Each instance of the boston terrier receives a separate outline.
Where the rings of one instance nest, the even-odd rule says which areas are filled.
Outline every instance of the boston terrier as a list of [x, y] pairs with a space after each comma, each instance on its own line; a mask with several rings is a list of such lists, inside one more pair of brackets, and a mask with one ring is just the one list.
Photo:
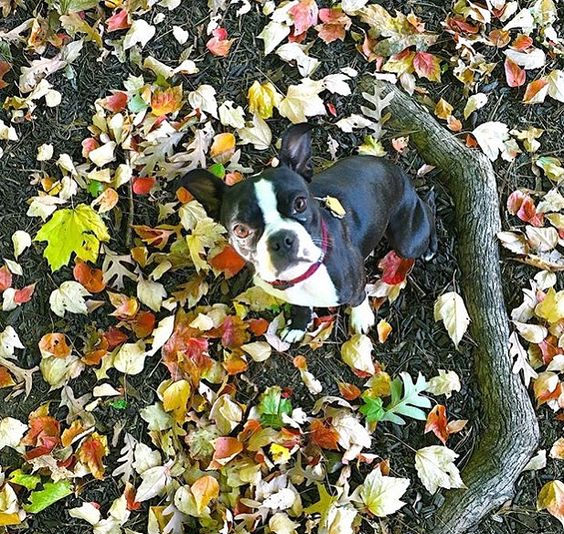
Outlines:
[[[350, 306], [350, 327], [356, 333], [366, 333], [376, 321], [365, 290], [366, 280], [364, 262], [385, 235], [394, 251], [404, 258], [432, 257], [437, 249], [434, 215], [434, 200], [431, 195], [425, 202], [418, 196], [409, 178], [395, 165], [382, 158], [358, 155], [345, 158], [318, 174], [313, 173], [310, 125], [304, 123], [292, 126], [283, 134], [278, 166], [230, 186], [204, 169], [190, 171], [178, 181], [204, 206], [208, 214], [227, 229], [230, 242], [239, 254], [255, 267], [255, 283], [269, 293], [293, 305], [290, 319], [281, 336], [286, 342], [296, 342], [302, 339], [311, 321], [313, 307]], [[339, 219], [327, 206], [327, 197], [338, 200], [345, 212]]]

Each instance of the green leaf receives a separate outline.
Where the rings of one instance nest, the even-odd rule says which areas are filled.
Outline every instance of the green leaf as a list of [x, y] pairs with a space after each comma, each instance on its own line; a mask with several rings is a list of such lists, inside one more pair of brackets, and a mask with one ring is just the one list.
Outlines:
[[24, 487], [29, 490], [34, 490], [37, 485], [41, 482], [41, 477], [37, 475], [25, 474], [21, 469], [17, 469], [11, 473], [9, 477], [9, 481], [13, 483]]
[[23, 507], [28, 513], [37, 513], [45, 509], [57, 501], [64, 498], [72, 493], [72, 483], [68, 480], [61, 480], [55, 483], [50, 482], [44, 483], [44, 489], [39, 491], [35, 491], [30, 494], [29, 500], [29, 504], [25, 504]]
[[222, 180], [225, 175], [225, 168], [222, 164], [218, 163], [215, 163], [208, 168], [209, 172]]
[[426, 380], [420, 373], [415, 384], [407, 372], [400, 373], [402, 381], [395, 379], [391, 384], [391, 401], [385, 408], [385, 413], [381, 420], [390, 422], [401, 425], [405, 424], [405, 420], [400, 415], [419, 420], [425, 420], [426, 416], [425, 412], [419, 408], [431, 408], [431, 401], [426, 397], [419, 394], [425, 391], [428, 385]]
[[366, 417], [367, 422], [372, 423], [377, 422], [382, 420], [385, 415], [385, 411], [383, 407], [383, 400], [379, 397], [363, 396], [364, 405], [360, 408], [360, 412]]
[[258, 410], [261, 416], [261, 423], [266, 426], [269, 426], [275, 429], [279, 429], [283, 427], [282, 416], [284, 414], [290, 414], [292, 410], [291, 402], [287, 399], [282, 398], [281, 389], [278, 385], [273, 387], [269, 388], [262, 394], [260, 402], [258, 406]]
[[87, 189], [90, 194], [94, 197], [98, 197], [102, 192], [104, 190], [104, 186], [101, 182], [94, 180], [93, 180], [89, 182]]
[[61, 267], [68, 264], [73, 252], [84, 261], [96, 262], [100, 241], [109, 241], [110, 237], [107, 228], [97, 212], [88, 205], [80, 204], [74, 209], [61, 209], [55, 212], [51, 219], [45, 223], [36, 236], [34, 241], [47, 241], [48, 244], [44, 251], [44, 256], [48, 261], [53, 272]]
[[136, 113], [145, 109], [148, 108], [148, 105], [138, 93], [134, 97], [129, 100], [128, 104], [128, 108], [130, 112]]
[[319, 496], [319, 500], [302, 511], [306, 514], [311, 514], [318, 513], [322, 515], [326, 514], [333, 504], [338, 500], [338, 496], [331, 496], [324, 485], [319, 483], [316, 483], [317, 488]]
[[119, 399], [118, 400], [111, 402], [110, 405], [113, 408], [117, 410], [122, 410], [126, 409], [128, 404], [126, 399]]

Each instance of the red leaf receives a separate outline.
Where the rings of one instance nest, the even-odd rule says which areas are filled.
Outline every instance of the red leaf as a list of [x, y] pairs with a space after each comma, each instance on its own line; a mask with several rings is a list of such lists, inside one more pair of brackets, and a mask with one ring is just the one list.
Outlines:
[[316, 24], [319, 10], [315, 0], [302, 0], [288, 11], [292, 16], [294, 20], [294, 30], [293, 34], [296, 36], [305, 33], [308, 29]]
[[22, 304], [30, 301], [34, 293], [36, 283], [34, 283], [29, 285], [15, 291], [14, 298], [14, 302], [17, 304]]
[[333, 450], [338, 450], [338, 432], [326, 422], [319, 419], [313, 419], [310, 424], [309, 432], [309, 436], [312, 443], [324, 449]]
[[344, 40], [346, 32], [351, 27], [351, 20], [341, 9], [335, 8], [323, 8], [319, 10], [319, 18], [322, 22], [322, 24], [316, 26], [315, 29], [318, 33], [319, 37], [326, 43], [330, 43], [336, 40]]
[[245, 261], [236, 251], [231, 245], [227, 244], [219, 254], [217, 254], [212, 258], [208, 260], [209, 264], [215, 269], [224, 273], [226, 278], [228, 279], [234, 276], [242, 270], [246, 263]]
[[117, 328], [112, 326], [103, 334], [105, 338], [108, 343], [108, 349], [111, 350], [125, 342], [128, 338], [127, 334]]
[[3, 265], [0, 269], [0, 293], [7, 289], [11, 287], [13, 280], [12, 274], [6, 265]]
[[405, 259], [400, 256], [394, 251], [390, 251], [378, 264], [379, 269], [382, 270], [382, 281], [390, 285], [398, 284], [404, 281], [414, 265], [415, 259]]
[[138, 177], [133, 179], [133, 193], [140, 195], [145, 195], [149, 194], [149, 193], [156, 183], [156, 177]]
[[99, 293], [105, 289], [106, 285], [103, 279], [103, 271], [99, 269], [91, 267], [85, 262], [78, 260], [73, 269], [73, 277], [90, 292], [93, 293]]
[[87, 159], [88, 154], [93, 150], [94, 150], [100, 146], [98, 142], [95, 138], [89, 137], [91, 138], [84, 139], [81, 144], [82, 144], [82, 156]]
[[417, 52], [414, 57], [413, 62], [413, 66], [418, 75], [426, 78], [432, 81], [441, 81], [440, 59], [432, 54], [424, 52]]
[[131, 24], [129, 20], [129, 15], [126, 9], [121, 9], [115, 13], [110, 17], [106, 21], [107, 27], [109, 32], [130, 28]]
[[87, 464], [92, 474], [95, 478], [100, 480], [104, 478], [104, 471], [103, 458], [108, 454], [107, 441], [106, 437], [95, 432], [82, 443], [78, 451], [78, 455], [82, 463]]
[[521, 220], [537, 227], [542, 227], [544, 223], [544, 216], [542, 213], [538, 214], [533, 200], [529, 195], [522, 192], [523, 191], [516, 190], [507, 198], [507, 209], [510, 214], [515, 215]]
[[341, 395], [345, 400], [352, 401], [356, 399], [361, 396], [361, 391], [358, 387], [353, 384], [341, 382], [338, 383], [338, 388]]
[[124, 490], [124, 495], [126, 500], [126, 504], [127, 510], [132, 511], [140, 510], [141, 504], [135, 500], [136, 496], [136, 489], [130, 482], [126, 482]]
[[248, 320], [249, 328], [253, 334], [257, 337], [262, 335], [268, 330], [269, 323], [266, 319], [261, 318], [257, 319], [252, 319]]
[[145, 338], [153, 332], [155, 326], [156, 320], [155, 315], [151, 312], [142, 310], [144, 311], [140, 311], [130, 323], [131, 327], [138, 338]]
[[250, 336], [247, 331], [248, 326], [242, 319], [237, 316], [227, 316], [224, 321], [220, 329], [221, 335], [221, 342], [224, 347], [229, 349], [238, 348], [248, 340]]
[[233, 40], [227, 40], [228, 35], [227, 32], [224, 28], [216, 28], [212, 33], [213, 37], [206, 43], [206, 46], [211, 53], [215, 56], [222, 57], [226, 57], [229, 53], [231, 47], [233, 43]]
[[506, 58], [504, 65], [507, 83], [509, 87], [520, 87], [525, 83], [526, 79], [526, 71], [518, 66], [514, 61], [509, 58]]
[[115, 91], [111, 96], [107, 97], [101, 101], [101, 105], [106, 109], [115, 113], [120, 112], [124, 110], [126, 106], [128, 101], [128, 97], [127, 93], [120, 91]]
[[36, 447], [24, 455], [29, 460], [50, 453], [60, 442], [60, 423], [54, 417], [46, 415], [34, 416], [31, 414], [29, 422], [29, 428], [28, 432], [23, 438], [21, 442], [23, 445]]
[[470, 23], [463, 19], [459, 17], [448, 17], [447, 22], [448, 26], [455, 31], [460, 31], [465, 33], [474, 34], [479, 33], [479, 27], [476, 25]]
[[214, 452], [212, 461], [209, 467], [211, 469], [215, 469], [227, 464], [232, 459], [240, 453], [243, 449], [243, 444], [238, 439], [231, 437], [220, 437], [215, 440], [214, 445]]
[[428, 415], [424, 433], [432, 431], [443, 444], [445, 444], [449, 434], [447, 428], [446, 408], [442, 405], [436, 405]]

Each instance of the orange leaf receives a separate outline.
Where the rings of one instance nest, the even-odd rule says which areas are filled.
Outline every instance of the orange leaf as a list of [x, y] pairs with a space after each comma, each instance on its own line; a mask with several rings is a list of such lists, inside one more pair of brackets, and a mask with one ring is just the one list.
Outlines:
[[87, 438], [83, 441], [78, 451], [78, 456], [81, 462], [88, 466], [93, 476], [97, 479], [103, 479], [104, 475], [104, 470], [103, 459], [109, 452], [107, 445], [107, 437], [94, 432]]
[[417, 52], [413, 60], [413, 66], [418, 75], [428, 79], [431, 81], [441, 81], [440, 59], [432, 54], [425, 52]]
[[0, 89], [6, 88], [7, 84], [3, 79], [4, 75], [9, 71], [10, 71], [12, 67], [11, 64], [5, 61], [0, 61]]
[[231, 47], [234, 41], [227, 39], [228, 35], [227, 31], [223, 28], [216, 28], [212, 33], [213, 36], [206, 44], [207, 49], [215, 56], [222, 57], [226, 57], [229, 53]]
[[447, 125], [450, 130], [454, 132], [460, 132], [462, 129], [462, 124], [460, 120], [455, 117], [451, 115], [447, 120]]
[[132, 227], [136, 234], [140, 237], [143, 242], [160, 250], [164, 249], [166, 246], [170, 237], [174, 234], [174, 231], [169, 229], [158, 227], [154, 228], [144, 225], [133, 225]]
[[67, 447], [71, 445], [75, 438], [82, 433], [85, 429], [81, 421], [79, 420], [75, 420], [68, 429], [64, 430], [61, 436], [61, 443], [63, 447]]
[[211, 267], [224, 273], [226, 280], [234, 276], [242, 270], [246, 262], [236, 251], [231, 245], [227, 244], [221, 251], [210, 259], [208, 261]]
[[380, 343], [384, 343], [385, 342], [392, 331], [392, 327], [386, 320], [382, 319], [383, 320], [380, 320], [377, 326], [378, 339]]
[[91, 267], [85, 262], [78, 260], [73, 269], [73, 277], [90, 292], [93, 293], [99, 293], [105, 289], [106, 285], [103, 279], [103, 271], [97, 268]]
[[182, 97], [183, 93], [181, 84], [177, 86], [171, 87], [164, 90], [156, 89], [151, 98], [151, 103], [152, 113], [158, 117], [164, 115], [178, 111], [182, 106]]
[[510, 41], [511, 37], [509, 31], [498, 29], [494, 29], [489, 34], [489, 38], [493, 45], [498, 48], [502, 48], [506, 46]]
[[319, 10], [319, 18], [322, 22], [322, 24], [316, 26], [315, 29], [318, 33], [319, 37], [326, 43], [330, 43], [336, 40], [344, 40], [346, 32], [351, 26], [352, 23], [350, 18], [340, 9], [336, 8], [323, 8]]
[[126, 320], [134, 318], [139, 309], [139, 303], [135, 297], [127, 297], [126, 295], [115, 293], [107, 292], [111, 303], [116, 308], [114, 312], [109, 315], [118, 317], [121, 320]]
[[256, 337], [263, 335], [267, 330], [270, 323], [266, 319], [260, 318], [258, 319], [251, 319], [247, 321], [250, 330]]
[[446, 409], [443, 405], [436, 405], [428, 415], [424, 432], [426, 433], [432, 431], [436, 436], [444, 445], [448, 437]]
[[514, 40], [512, 44], [512, 48], [519, 51], [524, 51], [533, 45], [533, 40], [529, 35], [519, 34]]
[[135, 500], [136, 496], [136, 489], [130, 482], [126, 482], [124, 490], [124, 495], [126, 500], [126, 504], [127, 510], [131, 511], [135, 511], [141, 509], [141, 504]]
[[16, 384], [16, 382], [14, 381], [12, 376], [8, 370], [4, 367], [0, 366], [0, 389], [3, 388], [10, 387]]
[[509, 87], [520, 87], [525, 83], [526, 79], [526, 71], [517, 65], [514, 61], [507, 57], [504, 64], [506, 79], [507, 83]]
[[340, 393], [342, 397], [349, 401], [352, 401], [356, 399], [361, 396], [361, 390], [355, 385], [350, 383], [338, 382], [338, 388]]
[[66, 336], [61, 333], [49, 333], [42, 337], [39, 343], [39, 348], [43, 356], [53, 356], [59, 358], [65, 358], [71, 355], [71, 350], [66, 341]]
[[219, 495], [219, 483], [213, 476], [205, 475], [194, 482], [191, 487], [191, 491], [195, 501], [198, 514], [201, 514], [207, 506], [211, 500], [217, 498]]
[[235, 144], [236, 140], [234, 135], [231, 133], [220, 133], [215, 136], [210, 151], [210, 156], [218, 163], [224, 164], [228, 162], [235, 150]]
[[6, 265], [3, 265], [0, 269], [0, 293], [6, 289], [11, 287], [13, 280], [12, 274]]
[[176, 195], [177, 199], [183, 204], [185, 204], [194, 199], [193, 195], [186, 189], [183, 187], [181, 187], [177, 190]]
[[155, 327], [156, 319], [155, 315], [151, 312], [143, 310], [137, 314], [133, 320], [129, 323], [132, 329], [138, 338], [143, 338], [149, 336], [153, 331]]
[[225, 369], [230, 376], [236, 375], [246, 371], [248, 368], [248, 364], [246, 360], [238, 352], [240, 351], [235, 351], [235, 352], [228, 354], [225, 358], [222, 364]]
[[529, 83], [527, 86], [523, 100], [524, 103], [532, 104], [545, 102], [544, 101], [548, 92], [548, 82], [545, 78], [541, 78]]
[[301, 355], [299, 355], [293, 358], [293, 365], [299, 370], [307, 370], [307, 362], [305, 357]]
[[60, 442], [60, 424], [54, 417], [47, 415], [36, 415], [32, 412], [29, 419], [29, 431], [23, 438], [21, 442], [23, 445], [36, 447], [26, 453], [24, 457], [28, 460], [50, 453]]
[[214, 442], [214, 452], [212, 461], [209, 468], [213, 470], [225, 465], [241, 452], [243, 449], [243, 444], [238, 439], [231, 437], [219, 437]]
[[100, 103], [104, 108], [110, 111], [115, 113], [120, 112], [124, 110], [126, 106], [128, 101], [128, 96], [126, 92], [120, 91], [114, 91], [112, 95], [101, 100]]
[[312, 443], [324, 449], [333, 450], [338, 450], [338, 434], [336, 430], [324, 421], [317, 419], [313, 419], [310, 424], [309, 433], [310, 431], [310, 439]]

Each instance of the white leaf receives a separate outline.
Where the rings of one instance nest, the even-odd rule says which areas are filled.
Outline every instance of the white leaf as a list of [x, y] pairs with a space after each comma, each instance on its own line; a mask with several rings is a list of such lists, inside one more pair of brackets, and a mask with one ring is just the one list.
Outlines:
[[133, 473], [133, 466], [135, 446], [138, 442], [130, 433], [126, 433], [124, 437], [124, 445], [120, 452], [121, 456], [117, 460], [119, 464], [114, 470], [111, 475], [116, 478], [120, 475], [122, 475], [120, 479], [124, 484], [130, 480]]
[[21, 253], [28, 248], [31, 244], [31, 236], [27, 232], [22, 230], [17, 230], [12, 236], [12, 241], [14, 249], [14, 255], [17, 260]]
[[475, 111], [482, 108], [486, 104], [488, 100], [488, 96], [483, 93], [478, 93], [471, 95], [468, 99], [463, 112], [464, 118], [466, 119]]
[[564, 103], [564, 71], [555, 69], [547, 76], [548, 86], [548, 95], [553, 98], [559, 101]]
[[415, 457], [415, 466], [420, 479], [427, 490], [433, 495], [439, 487], [448, 489], [455, 488], [466, 488], [453, 461], [459, 456], [455, 452], [444, 446], [431, 446], [417, 450]]
[[119, 350], [114, 359], [114, 367], [119, 371], [125, 374], [134, 375], [139, 374], [143, 369], [147, 352], [145, 352], [145, 346], [144, 341], [140, 340], [135, 343], [125, 343]]
[[266, 342], [262, 341], [257, 341], [248, 343], [241, 346], [241, 349], [250, 356], [253, 360], [257, 362], [261, 362], [267, 360], [271, 355], [271, 349], [270, 345]]
[[268, 497], [262, 502], [262, 506], [269, 509], [276, 510], [285, 510], [291, 508], [294, 504], [297, 498], [296, 492], [289, 488], [284, 488], [272, 494]]
[[470, 320], [462, 297], [455, 292], [448, 292], [439, 297], [436, 301], [434, 307], [434, 317], [435, 321], [442, 320], [445, 327], [456, 348], [457, 348], [462, 338], [468, 327]]
[[11, 417], [0, 419], [0, 451], [5, 447], [17, 448], [23, 436], [27, 430], [28, 426], [20, 421]]
[[17, 141], [18, 139], [17, 133], [14, 127], [6, 125], [0, 118], [0, 140], [4, 140]]
[[491, 121], [482, 124], [475, 128], [472, 133], [482, 150], [488, 157], [492, 161], [496, 160], [500, 152], [504, 152], [505, 148], [504, 141], [509, 138], [509, 131], [507, 125], [501, 122], [495, 121]]
[[534, 48], [529, 52], [520, 52], [516, 50], [510, 49], [505, 50], [504, 52], [507, 57], [526, 70], [531, 70], [540, 68], [544, 66], [546, 62], [546, 57], [544, 52], [538, 48]]
[[37, 161], [47, 161], [51, 159], [53, 157], [54, 149], [52, 144], [43, 144], [38, 147], [37, 156], [37, 158], [36, 156]]
[[45, 97], [45, 101], [48, 107], [55, 107], [59, 105], [61, 103], [62, 97], [61, 93], [58, 91], [50, 89], [46, 94]]
[[340, 119], [335, 125], [344, 132], [349, 133], [356, 129], [365, 128], [369, 128], [374, 129], [373, 127], [377, 124], [362, 115], [356, 114], [352, 114], [351, 116], [344, 118]]
[[196, 90], [189, 93], [188, 98], [189, 104], [195, 109], [199, 109], [204, 112], [209, 113], [215, 118], [218, 118], [217, 110], [216, 91], [211, 85], [201, 84]]
[[88, 153], [88, 157], [93, 163], [99, 167], [102, 167], [115, 159], [114, 152], [116, 145], [115, 141], [111, 141], [93, 150]]
[[81, 519], [87, 522], [92, 526], [96, 525], [100, 522], [101, 518], [101, 514], [98, 508], [90, 502], [83, 502], [81, 506], [69, 509], [68, 510], [69, 515], [74, 518]]
[[264, 54], [267, 55], [271, 53], [290, 33], [290, 28], [287, 24], [274, 21], [271, 21], [266, 25], [258, 36], [258, 38], [264, 40]]
[[535, 22], [532, 14], [529, 9], [522, 9], [516, 16], [503, 27], [503, 30], [506, 31], [512, 29], [519, 28], [523, 30], [527, 33], [531, 32], [533, 30]]
[[185, 44], [187, 41], [189, 36], [189, 32], [178, 26], [173, 26], [172, 32], [174, 37], [180, 45], [181, 44]]
[[345, 410], [341, 410], [334, 415], [332, 424], [338, 436], [338, 443], [345, 451], [343, 458], [346, 463], [355, 459], [362, 450], [371, 446], [371, 438], [370, 434], [354, 415]]
[[140, 44], [142, 48], [152, 39], [156, 31], [155, 27], [149, 24], [144, 19], [135, 19], [124, 38], [123, 45], [124, 50], [127, 50], [137, 44]]
[[153, 339], [151, 350], [147, 354], [153, 356], [168, 340], [173, 333], [174, 327], [175, 316], [171, 315], [162, 319], [152, 333]]
[[253, 127], [244, 127], [237, 130], [240, 140], [239, 144], [245, 145], [251, 143], [258, 150], [264, 150], [268, 149], [272, 141], [272, 133], [270, 128], [266, 122], [257, 115], [253, 115]]
[[139, 475], [141, 475], [153, 467], [161, 466], [162, 460], [160, 452], [158, 450], [154, 450], [142, 442], [138, 442], [135, 447], [134, 456], [134, 461], [132, 466]]
[[528, 342], [537, 344], [542, 342], [546, 338], [548, 334], [547, 328], [541, 325], [524, 323], [517, 321], [513, 321], [520, 335]]
[[401, 500], [410, 483], [409, 479], [387, 476], [383, 476], [379, 467], [375, 467], [366, 477], [358, 493], [361, 500], [371, 513], [378, 517], [384, 517], [394, 513], [407, 504]]
[[316, 71], [320, 63], [317, 59], [309, 57], [306, 52], [309, 47], [293, 42], [291, 43], [287, 43], [281, 46], [277, 49], [276, 54], [282, 59], [287, 62], [296, 61], [300, 75], [303, 77], [308, 77]]
[[153, 467], [143, 472], [141, 476], [143, 480], [137, 490], [135, 498], [137, 502], [143, 502], [163, 493], [165, 489], [171, 482], [170, 468], [168, 464], [165, 465]]
[[525, 349], [520, 342], [516, 332], [514, 332], [510, 335], [509, 342], [509, 355], [515, 359], [512, 371], [514, 374], [518, 374], [521, 370], [523, 373], [523, 382], [527, 388], [528, 387], [532, 378], [534, 379], [538, 377], [538, 375], [530, 365], [528, 355]]
[[351, 89], [347, 82], [351, 79], [345, 74], [338, 73], [326, 76], [321, 80], [324, 88], [332, 93], [336, 93], [345, 96], [351, 95]]
[[53, 312], [60, 317], [64, 317], [66, 311], [77, 314], [88, 314], [88, 309], [84, 297], [91, 295], [82, 285], [74, 281], [67, 281], [62, 283], [60, 287], [52, 292], [49, 299], [50, 306]]
[[341, 7], [344, 12], [349, 15], [354, 15], [360, 10], [367, 4], [368, 0], [343, 0], [341, 3]]
[[456, 372], [450, 370], [438, 369], [439, 375], [430, 379], [426, 391], [431, 394], [436, 395], [444, 394], [449, 399], [453, 391], [460, 391], [461, 389], [460, 379]]
[[92, 391], [94, 397], [120, 396], [122, 394], [109, 383], [104, 383], [94, 387]]
[[152, 310], [156, 312], [160, 311], [163, 299], [166, 298], [167, 294], [163, 284], [142, 278], [138, 281], [137, 290], [137, 296], [140, 301]]
[[550, 251], [558, 245], [559, 236], [558, 231], [553, 227], [539, 228], [527, 225], [525, 231], [530, 245], [536, 250], [542, 252]]
[[245, 114], [243, 108], [239, 106], [234, 105], [232, 101], [228, 100], [228, 101], [223, 102], [219, 108], [219, 114], [220, 122], [224, 125], [237, 129], [243, 128], [245, 125]]
[[540, 470], [545, 468], [547, 464], [547, 459], [546, 450], [542, 449], [541, 448], [535, 456], [531, 458], [531, 459], [523, 469], [523, 471], [533, 471]]
[[16, 348], [23, 349], [24, 347], [21, 342], [17, 333], [11, 325], [8, 325], [0, 334], [0, 357], [6, 358], [10, 359], [14, 357], [14, 352]]

